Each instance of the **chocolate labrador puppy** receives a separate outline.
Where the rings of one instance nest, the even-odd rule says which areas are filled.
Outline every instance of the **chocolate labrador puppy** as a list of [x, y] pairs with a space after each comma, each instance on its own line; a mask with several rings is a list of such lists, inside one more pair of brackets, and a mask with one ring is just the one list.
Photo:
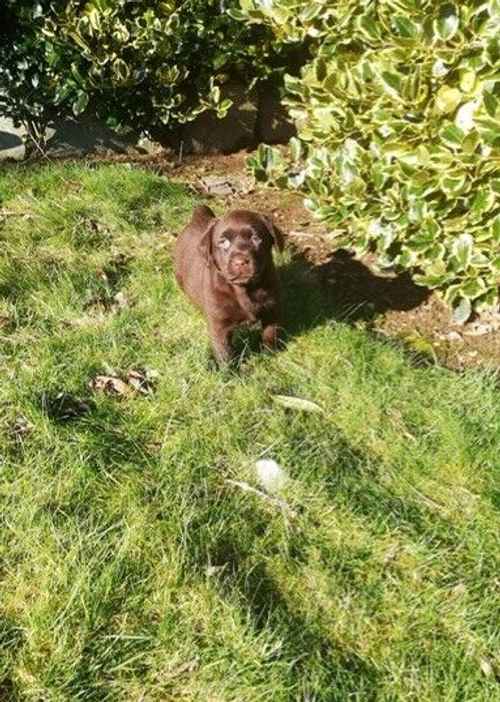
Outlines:
[[218, 219], [207, 206], [200, 206], [194, 211], [191, 221], [177, 239], [175, 254], [175, 273], [177, 281], [188, 297], [206, 316], [213, 349], [218, 362], [222, 364], [231, 360], [235, 354], [231, 344], [232, 334], [236, 327], [244, 323], [261, 322], [263, 345], [267, 348], [275, 348], [278, 340], [279, 314], [279, 284], [272, 256], [273, 244], [283, 250], [283, 233], [265, 216], [248, 210], [235, 210]]

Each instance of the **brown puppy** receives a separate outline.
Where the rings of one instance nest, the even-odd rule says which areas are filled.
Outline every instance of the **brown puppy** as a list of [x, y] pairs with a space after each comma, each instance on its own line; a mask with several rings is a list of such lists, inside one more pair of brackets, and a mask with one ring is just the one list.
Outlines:
[[263, 215], [248, 210], [236, 210], [218, 219], [208, 207], [202, 206], [195, 209], [191, 221], [177, 239], [175, 253], [175, 273], [178, 283], [193, 303], [205, 314], [215, 355], [220, 364], [230, 361], [234, 354], [231, 343], [232, 334], [236, 327], [244, 323], [261, 322], [263, 345], [268, 348], [275, 348], [277, 344], [280, 308], [278, 280], [272, 257], [272, 245], [283, 248], [283, 235], [271, 221]]

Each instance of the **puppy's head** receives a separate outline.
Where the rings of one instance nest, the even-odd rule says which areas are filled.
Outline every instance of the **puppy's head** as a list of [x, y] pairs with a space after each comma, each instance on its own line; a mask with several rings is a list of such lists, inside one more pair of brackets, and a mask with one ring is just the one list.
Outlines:
[[200, 249], [207, 262], [213, 261], [225, 279], [233, 285], [247, 285], [259, 279], [272, 264], [272, 248], [274, 244], [281, 252], [283, 248], [283, 235], [270, 218], [254, 212], [245, 210], [236, 210], [221, 218], [213, 220], [204, 235], [200, 243]]

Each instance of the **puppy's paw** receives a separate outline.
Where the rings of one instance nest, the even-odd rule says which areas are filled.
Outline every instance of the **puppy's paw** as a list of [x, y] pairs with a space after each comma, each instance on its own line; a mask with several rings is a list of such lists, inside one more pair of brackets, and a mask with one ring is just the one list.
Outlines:
[[262, 332], [261, 347], [266, 352], [275, 352], [285, 348], [283, 337], [282, 330], [279, 326], [273, 324], [264, 327]]
[[208, 355], [206, 367], [210, 372], [227, 373], [233, 373], [238, 371], [240, 364], [240, 358], [236, 355], [233, 354], [229, 355], [219, 356], [211, 349]]

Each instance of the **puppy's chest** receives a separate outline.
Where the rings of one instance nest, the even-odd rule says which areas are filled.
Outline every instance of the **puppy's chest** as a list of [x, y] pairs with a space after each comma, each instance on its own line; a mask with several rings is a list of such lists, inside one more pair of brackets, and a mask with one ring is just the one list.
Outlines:
[[272, 297], [269, 291], [263, 289], [259, 289], [249, 293], [245, 290], [237, 293], [232, 299], [233, 317], [240, 322], [257, 322], [265, 309], [271, 306], [272, 302]]

